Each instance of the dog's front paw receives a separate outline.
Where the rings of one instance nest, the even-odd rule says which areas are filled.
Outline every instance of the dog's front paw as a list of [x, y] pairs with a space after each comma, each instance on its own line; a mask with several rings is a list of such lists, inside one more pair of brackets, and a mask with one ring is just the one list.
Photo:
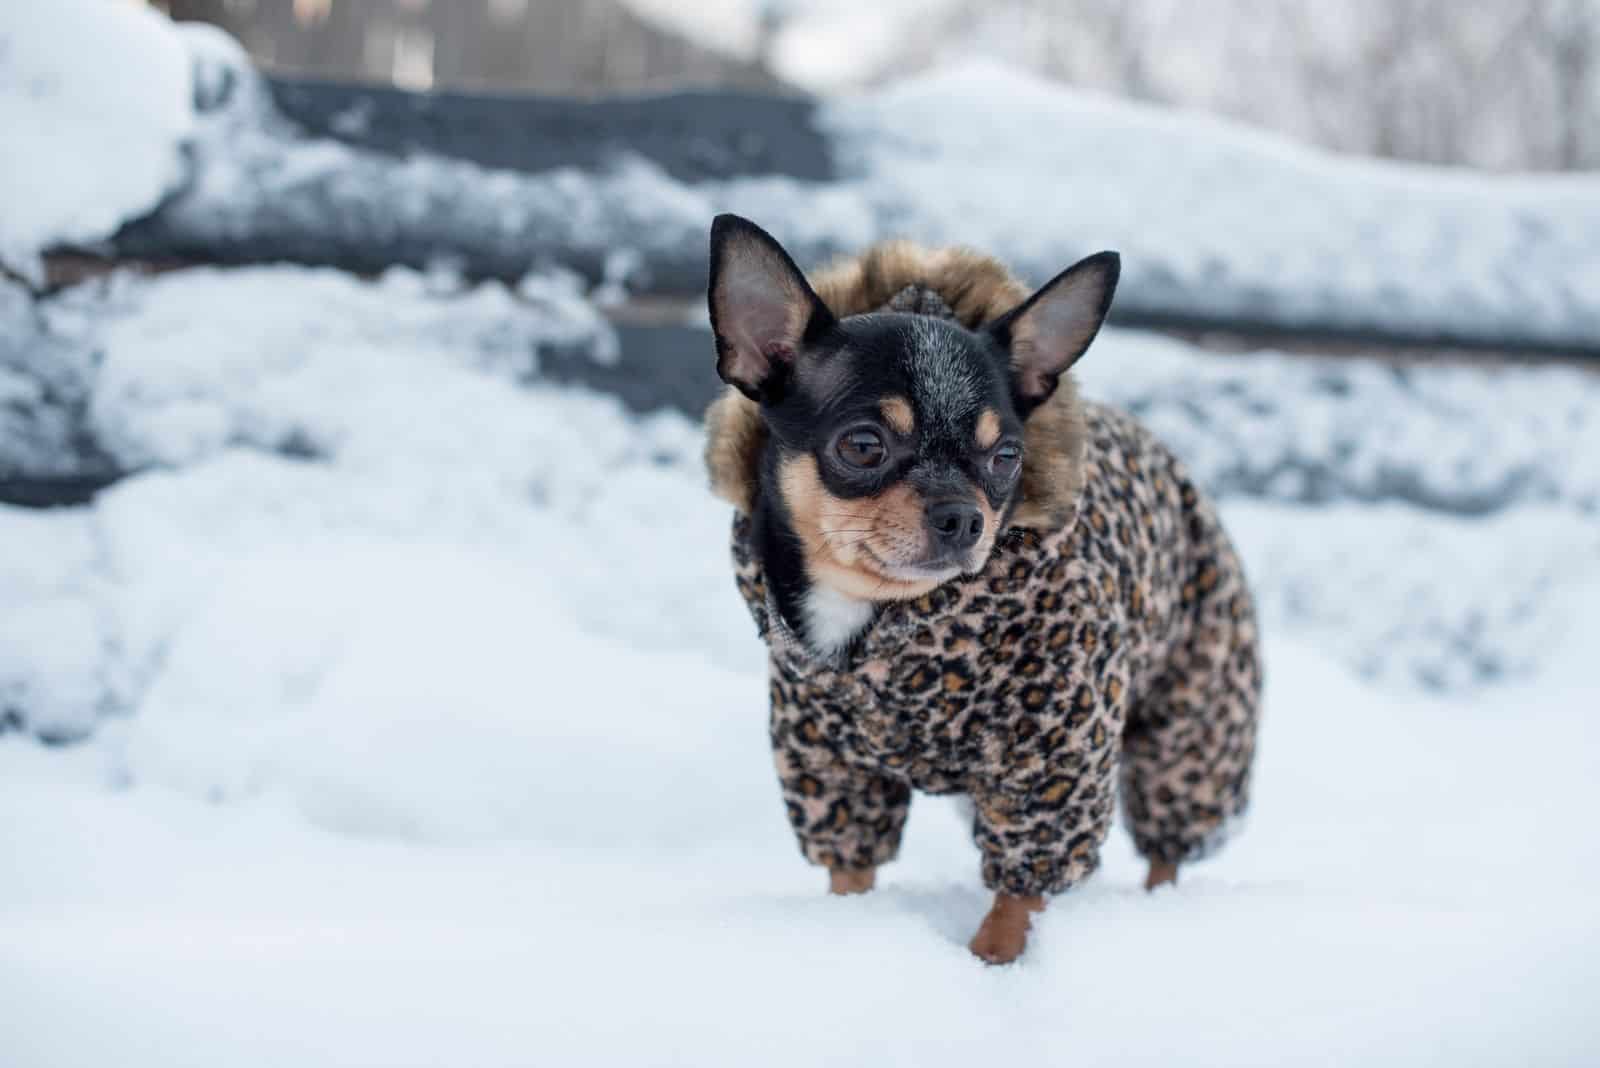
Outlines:
[[865, 893], [873, 889], [875, 882], [875, 868], [863, 869], [830, 869], [829, 893], [841, 895]]
[[1031, 924], [1031, 913], [1042, 911], [1046, 900], [1041, 896], [1017, 896], [1001, 893], [996, 895], [993, 905], [969, 945], [971, 952], [989, 964], [1008, 964], [1017, 959], [1024, 951]]
[[1177, 864], [1169, 862], [1154, 860], [1150, 863], [1145, 885], [1146, 891], [1152, 891], [1163, 885], [1176, 884], [1178, 871]]

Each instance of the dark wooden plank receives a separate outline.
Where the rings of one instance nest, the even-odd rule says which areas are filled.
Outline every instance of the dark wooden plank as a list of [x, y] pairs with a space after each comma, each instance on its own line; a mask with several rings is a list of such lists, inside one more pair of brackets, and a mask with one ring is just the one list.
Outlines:
[[717, 91], [688, 91], [656, 96], [629, 96], [584, 100], [509, 94], [413, 93], [395, 89], [280, 78], [267, 79], [278, 110], [312, 134], [395, 155], [428, 153], [531, 174], [567, 166], [592, 171], [627, 153], [648, 159], [676, 178], [692, 181], [751, 175], [781, 175], [820, 181], [835, 177], [831, 146], [813, 125], [814, 101], [804, 97]]

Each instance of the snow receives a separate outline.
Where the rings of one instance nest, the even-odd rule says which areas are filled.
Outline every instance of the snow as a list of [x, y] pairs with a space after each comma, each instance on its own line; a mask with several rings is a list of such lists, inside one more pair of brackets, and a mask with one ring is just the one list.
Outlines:
[[45, 313], [24, 286], [0, 278], [0, 479], [21, 474], [39, 478], [77, 474], [93, 475], [105, 469], [107, 460], [85, 444], [79, 432], [93, 377], [93, 353], [86, 348], [72, 344], [52, 334]]
[[[71, 443], [118, 471], [134, 472], [86, 509], [41, 515], [0, 507], [0, 542], [23, 546], [0, 567], [0, 596], [17, 609], [0, 629], [0, 714], [50, 739], [88, 735], [108, 716], [129, 715], [179, 749], [207, 730], [255, 732], [249, 717], [290, 703], [310, 724], [329, 717], [314, 697], [325, 665], [338, 662], [342, 628], [380, 590], [396, 590], [395, 615], [413, 594], [408, 552], [470, 585], [523, 589], [615, 642], [668, 650], [697, 648], [723, 666], [744, 662], [749, 623], [726, 578], [725, 520], [704, 492], [697, 426], [674, 412], [634, 421], [612, 399], [542, 384], [537, 371], [545, 353], [615, 354], [616, 335], [563, 273], [531, 275], [515, 289], [396, 269], [371, 282], [325, 270], [280, 266], [112, 277], [70, 288], [36, 309], [43, 334], [18, 344], [51, 390], [8, 407], [19, 466]], [[1600, 494], [1600, 380], [1569, 368], [1421, 364], [1395, 371], [1347, 359], [1276, 355], [1220, 356], [1144, 332], [1108, 330], [1080, 368], [1086, 392], [1140, 414], [1235, 513], [1268, 620], [1314, 639], [1343, 669], [1387, 686], [1457, 693], [1540, 675], [1553, 640], [1585, 612], [1562, 592], [1600, 559], [1594, 516]], [[234, 770], [162, 751], [151, 758], [175, 777], [228, 796], [280, 759], [271, 728], [257, 746], [233, 745]], [[249, 673], [212, 678], [205, 665], [237, 658], [269, 624], [273, 635]], [[425, 638], [399, 631], [386, 638], [408, 663]], [[559, 582], [533, 581], [561, 560]], [[401, 824], [432, 818], [420, 809], [395, 817]]]
[[[830, 901], [792, 849], [765, 752], [763, 656], [727, 575], [725, 512], [703, 489], [694, 427], [678, 415], [633, 421], [607, 399], [529, 382], [525, 354], [546, 330], [500, 286], [434, 295], [409, 271], [366, 284], [316, 270], [184, 271], [75, 293], [51, 315], [85, 319], [116, 388], [94, 395], [96, 418], [163, 465], [124, 481], [85, 510], [0, 513], [0, 588], [12, 610], [0, 632], [0, 701], [36, 735], [92, 738], [63, 750], [15, 733], [0, 740], [0, 805], [25, 815], [0, 831], [11, 874], [0, 886], [0, 1043], [20, 1064], [183, 1063], [796, 1063], [849, 1055], [930, 1063], [1058, 1046], [1098, 1063], [1186, 1060], [1278, 1063], [1300, 1051], [1381, 1062], [1579, 1061], [1598, 1035], [1578, 992], [1595, 980], [1596, 916], [1586, 889], [1600, 868], [1586, 825], [1597, 761], [1587, 660], [1596, 632], [1600, 557], [1581, 463], [1531, 498], [1509, 495], [1491, 517], [1346, 494], [1318, 507], [1231, 491], [1224, 511], [1258, 584], [1268, 631], [1269, 716], [1256, 806], [1244, 833], [1173, 892], [1144, 898], [1129, 845], [1114, 837], [1104, 872], [1045, 916], [1026, 962], [1007, 975], [984, 972], [961, 947], [986, 906], [957, 809], [922, 798], [905, 855], [874, 898]], [[1247, 380], [1292, 411], [1315, 412], [1328, 368], [1292, 358], [1218, 360], [1144, 334], [1110, 331], [1083, 368], [1090, 393], [1143, 395], [1158, 419], [1185, 378], [1197, 405], [1237, 401]], [[1421, 369], [1341, 393], [1438, 426], [1565, 402], [1587, 380], [1562, 369]], [[173, 396], [226, 432], [168, 437]], [[1444, 433], [1379, 442], [1392, 463], [1452, 440]], [[1169, 424], [1205, 464], [1204, 423]], [[320, 446], [308, 456], [277, 451], [286, 427]], [[1563, 447], [1525, 431], [1530, 464]], [[1442, 498], [1470, 493], [1424, 462]], [[1309, 442], [1349, 413], [1306, 417]]]
[[[122, 273], [65, 290], [33, 306], [19, 290], [15, 337], [0, 332], [0, 398], [13, 391], [19, 403], [0, 408], [0, 475], [42, 477], [110, 472], [184, 463], [243, 444], [309, 456], [344, 450], [383, 451], [392, 433], [383, 413], [410, 409], [393, 394], [444, 402], [451, 388], [475, 389], [475, 378], [448, 378], [452, 368], [431, 359], [438, 351], [497, 376], [520, 381], [537, 375], [544, 356], [577, 354], [606, 364], [617, 357], [617, 337], [570, 273], [553, 269], [526, 275], [514, 289], [497, 283], [467, 288], [447, 273], [394, 269], [371, 285], [331, 270], [265, 267], [227, 272], [200, 269], [146, 279]], [[216, 314], [197, 318], [195, 308], [208, 308]]]
[[[73, 597], [31, 575], [34, 553], [18, 557], [18, 585], [0, 587], [8, 603], [19, 606], [13, 655], [0, 659], [0, 709], [50, 737], [82, 734], [103, 712], [129, 708], [133, 698], [119, 689], [80, 694], [83, 663], [93, 662], [92, 677], [144, 679], [171, 655], [179, 622], [225, 591], [230, 565], [267, 544], [304, 554], [323, 537], [443, 537], [490, 542], [540, 537], [550, 556], [518, 560], [574, 558], [565, 587], [587, 612], [627, 624], [627, 611], [608, 609], [609, 568], [582, 549], [609, 546], [646, 510], [698, 488], [696, 430], [684, 419], [630, 421], [614, 401], [529, 386], [541, 352], [571, 345], [587, 352], [615, 348], [611, 329], [569, 291], [561, 276], [530, 278], [516, 295], [497, 283], [433, 294], [418, 274], [400, 269], [371, 284], [329, 272], [295, 267], [233, 271], [193, 270], [146, 280], [122, 276], [76, 288], [48, 307], [59, 334], [95, 353], [85, 427], [127, 469], [152, 469], [103, 495], [92, 511], [40, 515], [0, 507], [0, 541], [28, 536], [47, 554], [52, 521], [85, 527], [103, 581]], [[23, 624], [64, 599], [99, 622], [94, 630]], [[704, 587], [702, 573], [678, 571], [637, 580], [641, 590], [659, 589], [668, 601]], [[534, 503], [554, 517], [592, 516], [593, 533], [545, 521], [546, 534], [527, 533]], [[670, 460], [676, 479], [670, 492], [652, 481], [658, 466]], [[703, 538], [721, 538], [720, 522], [710, 513], [698, 518]], [[571, 464], [574, 442], [586, 444], [583, 465]], [[62, 642], [79, 657], [63, 663]]]
[[1200, 359], [1192, 345], [1141, 331], [1113, 331], [1074, 371], [1094, 396], [1137, 414], [1178, 451], [1212, 491], [1315, 504], [1350, 498], [1366, 501], [1397, 500], [1461, 514], [1484, 514], [1518, 503], [1555, 503], [1590, 514], [1600, 509], [1600, 380], [1590, 371], [1560, 365], [1534, 366], [1441, 360], [1391, 364], [1366, 359], [1259, 351], [1244, 354], [1210, 353]]
[[0, 264], [37, 279], [39, 250], [57, 244], [94, 242], [109, 236], [125, 220], [145, 214], [179, 186], [185, 175], [181, 149], [192, 128], [189, 54], [164, 18], [144, 5], [118, 0], [10, 0], [0, 7], [0, 128], [5, 131], [6, 166], [0, 168], [0, 201], [10, 206], [0, 216]]
[[[11, 861], [0, 885], [0, 1045], [18, 1065], [428, 1063], [948, 1063], [1058, 1049], [1091, 1063], [1345, 1061], [1578, 1063], [1600, 1034], [1581, 992], [1599, 979], [1600, 919], [1590, 892], [1600, 861], [1587, 826], [1599, 764], [1588, 659], [1600, 628], [1600, 549], [1588, 424], [1538, 413], [1592, 410], [1592, 378], [1561, 368], [1423, 367], [1394, 375], [1296, 356], [1218, 358], [1148, 334], [1109, 330], [1083, 366], [1089, 395], [1134, 398], [1222, 492], [1224, 514], [1255, 578], [1267, 633], [1267, 715], [1255, 804], [1243, 833], [1173, 890], [1146, 897], [1130, 845], [1116, 831], [1102, 873], [1047, 912], [1023, 964], [986, 971], [963, 948], [986, 906], [958, 806], [919, 798], [904, 857], [869, 898], [830, 900], [791, 842], [766, 751], [764, 655], [727, 570], [727, 510], [705, 490], [698, 428], [681, 414], [629, 417], [614, 400], [536, 379], [541, 344], [597, 345], [595, 327], [555, 276], [513, 290], [400, 271], [367, 283], [315, 269], [281, 267], [114, 279], [66, 292], [44, 312], [58, 333], [100, 354], [86, 382], [92, 424], [122, 457], [150, 465], [81, 508], [38, 513], [0, 507], [0, 717], [22, 728], [0, 737], [1, 853]], [[1299, 418], [1307, 458], [1328, 465], [1320, 499], [1241, 476], [1237, 452], [1267, 471]], [[1527, 488], [1479, 499], [1523, 464], [1537, 473]], [[1386, 490], [1379, 470], [1405, 471], [1427, 494]]]
[[[1490, 176], [1445, 168], [1361, 160], [1310, 149], [1233, 122], [1076, 91], [992, 64], [971, 62], [877, 89], [822, 101], [817, 118], [840, 160], [841, 178], [820, 183], [775, 176], [681, 183], [643, 159], [624, 158], [600, 174], [563, 168], [529, 175], [423, 154], [398, 157], [306, 135], [274, 112], [269, 95], [239, 48], [211, 27], [186, 27], [165, 36], [193, 53], [196, 104], [189, 179], [156, 216], [120, 238], [126, 248], [339, 262], [457, 260], [507, 278], [554, 261], [598, 277], [622, 249], [636, 283], [680, 291], [702, 284], [706, 220], [720, 210], [738, 211], [769, 227], [808, 263], [888, 235], [1001, 250], [1016, 269], [1040, 283], [1083, 254], [1111, 246], [1124, 254], [1119, 309], [1144, 315], [1467, 340], [1513, 348], [1532, 345], [1590, 350], [1600, 343], [1600, 307], [1589, 297], [1600, 285], [1600, 183], [1592, 176]], [[36, 186], [51, 177], [25, 167]]]
[[[0, 888], [0, 1042], [20, 1064], [438, 1064], [658, 1064], [958, 1063], [1060, 1050], [1088, 1063], [1278, 1063], [1312, 1056], [1335, 1063], [1582, 1063], [1599, 1034], [1583, 993], [1596, 981], [1597, 921], [1589, 890], [1600, 861], [1586, 826], [1596, 765], [1586, 680], [1559, 676], [1482, 701], [1446, 703], [1372, 690], [1336, 669], [1312, 646], [1283, 635], [1269, 640], [1269, 719], [1252, 821], [1220, 858], [1190, 872], [1176, 890], [1145, 897], [1129, 846], [1115, 837], [1104, 871], [1044, 914], [1025, 962], [1010, 971], [984, 970], [962, 947], [987, 905], [954, 807], [919, 798], [904, 856], [869, 898], [831, 900], [795, 854], [768, 773], [759, 669], [724, 672], [686, 655], [664, 676], [650, 654], [559, 638], [546, 650], [589, 688], [542, 703], [551, 681], [509, 637], [457, 644], [458, 674], [362, 648], [393, 625], [368, 618], [337, 691], [357, 725], [307, 722], [300, 765], [438, 814], [426, 825], [399, 827], [367, 798], [276, 776], [277, 789], [218, 806], [137, 777], [129, 784], [113, 752], [98, 745], [64, 752], [0, 743], [0, 775], [8, 810], [30, 813], [0, 828], [13, 873]], [[483, 840], [455, 819], [470, 807], [483, 821], [523, 812], [516, 833]], [[486, 625], [541, 614], [498, 589]], [[518, 763], [526, 763], [521, 797], [499, 792]], [[434, 641], [404, 651], [440, 659]], [[1525, 744], [1538, 759], [1507, 759]]]
[[110, 584], [103, 572], [93, 524], [86, 513], [47, 514], [0, 508], [0, 586], [8, 611], [0, 615], [0, 732], [9, 722], [24, 723], [42, 737], [57, 738], [81, 734], [92, 726], [96, 718], [127, 698], [112, 649], [116, 639], [116, 621], [107, 608], [111, 595]]
[[[1215, 492], [1257, 588], [1266, 634], [1267, 713], [1250, 821], [1219, 856], [1153, 896], [1120, 829], [1095, 880], [1054, 902], [1017, 967], [986, 970], [963, 947], [987, 906], [958, 804], [919, 798], [903, 856], [868, 897], [833, 899], [796, 853], [770, 766], [763, 651], [729, 575], [726, 510], [705, 489], [699, 427], [679, 412], [633, 417], [614, 399], [540, 378], [550, 354], [614, 359], [617, 339], [573, 275], [546, 265], [511, 284], [468, 285], [441, 264], [368, 279], [294, 266], [110, 276], [38, 301], [0, 280], [0, 477], [128, 473], [86, 507], [0, 512], [0, 1062], [17, 1065], [962, 1063], [1035, 1059], [1117, 1063], [1584, 1063], [1600, 1036], [1587, 994], [1600, 980], [1593, 650], [1600, 634], [1600, 378], [1566, 366], [1377, 365], [1276, 352], [1224, 357], [1143, 332], [1108, 329], [1081, 368], [1085, 393], [1136, 410]], [[163, 216], [249, 238], [267, 217], [344, 239], [457, 225], [514, 259], [545, 228], [613, 263], [611, 285], [702, 239], [712, 209], [741, 205], [813, 251], [892, 228], [983, 242], [1043, 275], [1078, 245], [1121, 244], [1139, 299], [1243, 301], [1264, 314], [1348, 316], [1593, 338], [1596, 214], [1590, 180], [1485, 179], [1332, 160], [1216, 124], [1204, 127], [970, 68], [835, 105], [829, 119], [858, 152], [853, 177], [825, 188], [771, 180], [684, 187], [637, 163], [608, 176], [491, 174], [466, 164], [380, 157], [298, 137], [270, 113], [236, 46], [206, 28], [167, 33], [140, 4], [9, 6], [0, 21], [0, 110], [49, 91], [56, 132], [114, 154], [0, 227], [0, 256], [27, 262], [50, 241], [91, 240], [155, 203], [177, 174], [191, 78], [170, 43], [193, 53], [195, 179]], [[124, 97], [149, 125], [104, 142], [84, 114], [121, 122]], [[955, 128], [946, 119], [1001, 89], [1016, 107]], [[31, 162], [0, 177], [24, 192], [52, 177]], [[1041, 210], [1022, 193], [1060, 187], [1066, 207]], [[51, 81], [89, 57], [93, 76]]]
[[1587, 625], [1595, 610], [1583, 583], [1600, 576], [1600, 530], [1593, 518], [1543, 506], [1517, 508], [1473, 522], [1452, 522], [1392, 503], [1287, 509], [1275, 505], [1240, 501], [1225, 508], [1225, 517], [1248, 562], [1254, 587], [1269, 625], [1287, 628], [1315, 643], [1324, 655], [1358, 676], [1393, 687], [1467, 693], [1489, 683], [1535, 678], [1552, 664], [1552, 652], [1566, 635]]
[[[1343, 158], [1222, 120], [1071, 90], [992, 64], [973, 62], [832, 105], [828, 118], [862, 176], [859, 195], [869, 205], [876, 231], [901, 232], [935, 244], [962, 243], [1006, 251], [1007, 261], [1042, 282], [1078, 256], [1106, 247], [1120, 249], [1125, 267], [1118, 300], [1124, 310], [1386, 330], [1422, 336], [1447, 330], [1465, 336], [1593, 345], [1600, 336], [1600, 314], [1588, 296], [1600, 282], [1600, 182], [1591, 176], [1491, 178], [1462, 171]], [[857, 223], [855, 208], [831, 225], [805, 191], [790, 189], [773, 198], [780, 229], [797, 216], [808, 233], [825, 226], [842, 237]]]
[[[97, 342], [102, 351], [90, 419], [106, 449], [132, 468], [154, 462], [180, 464], [240, 442], [318, 453], [355, 449], [383, 450], [396, 436], [385, 414], [409, 410], [396, 391], [411, 397], [432, 392], [435, 403], [449, 403], [448, 390], [462, 382], [469, 391], [478, 379], [452, 377], [453, 368], [432, 358], [439, 350], [473, 362], [496, 376], [529, 377], [537, 373], [539, 350], [574, 349], [613, 354], [616, 343], [611, 329], [564, 275], [527, 279], [518, 295], [494, 283], [458, 293], [429, 291], [426, 279], [413, 271], [394, 270], [373, 287], [336, 272], [267, 267], [238, 272], [206, 270], [128, 288], [125, 299], [138, 304], [137, 312], [101, 326]], [[196, 320], [197, 306], [223, 313]], [[464, 395], [453, 400], [467, 407], [477, 399]]]

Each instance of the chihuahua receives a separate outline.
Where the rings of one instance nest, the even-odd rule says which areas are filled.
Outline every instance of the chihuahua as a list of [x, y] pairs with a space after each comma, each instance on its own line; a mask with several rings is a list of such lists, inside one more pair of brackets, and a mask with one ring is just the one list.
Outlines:
[[1030, 294], [997, 261], [970, 251], [887, 242], [808, 279], [778, 242], [749, 220], [722, 214], [712, 224], [709, 302], [719, 375], [729, 387], [708, 412], [708, 461], [714, 490], [734, 504], [733, 555], [738, 586], [770, 651], [771, 744], [788, 815], [804, 857], [828, 870], [833, 893], [865, 892], [897, 853], [913, 790], [969, 796], [983, 879], [996, 896], [969, 947], [988, 963], [1008, 963], [1023, 953], [1033, 913], [1094, 871], [1120, 796], [1136, 846], [1149, 863], [1147, 889], [1175, 881], [1179, 867], [1211, 852], [1246, 808], [1261, 689], [1255, 610], [1237, 554], [1183, 465], [1129, 416], [1080, 399], [1068, 373], [1097, 335], [1119, 281], [1119, 256], [1105, 251], [1079, 261]]

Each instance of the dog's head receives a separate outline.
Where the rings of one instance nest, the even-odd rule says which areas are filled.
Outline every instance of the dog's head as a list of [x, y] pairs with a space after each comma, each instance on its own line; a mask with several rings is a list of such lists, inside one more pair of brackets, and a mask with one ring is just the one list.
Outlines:
[[850, 597], [874, 602], [915, 597], [962, 573], [979, 572], [1020, 499], [1030, 419], [1053, 396], [1063, 375], [1093, 341], [1110, 303], [1120, 269], [1116, 253], [1102, 252], [1072, 266], [1021, 302], [974, 329], [949, 320], [914, 314], [874, 313], [837, 316], [826, 306], [782, 247], [762, 229], [737, 216], [721, 215], [712, 227], [709, 302], [721, 378], [758, 404], [769, 440], [761, 471], [761, 495], [775, 508], [801, 548], [809, 579]]

